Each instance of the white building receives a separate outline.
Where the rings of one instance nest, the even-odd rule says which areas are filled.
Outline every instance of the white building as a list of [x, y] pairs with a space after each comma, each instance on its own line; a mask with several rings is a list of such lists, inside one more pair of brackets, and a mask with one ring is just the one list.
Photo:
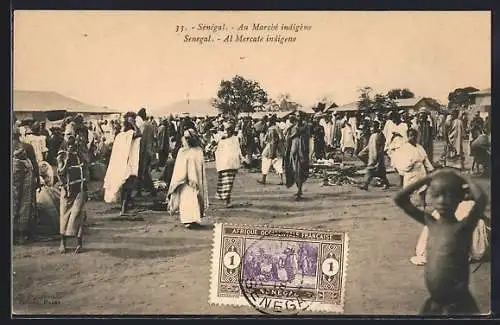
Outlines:
[[474, 102], [474, 103], [471, 108], [471, 110], [475, 111], [479, 111], [482, 117], [484, 118], [487, 114], [491, 112], [491, 88], [487, 88], [482, 90], [471, 93], [470, 95], [473, 96]]

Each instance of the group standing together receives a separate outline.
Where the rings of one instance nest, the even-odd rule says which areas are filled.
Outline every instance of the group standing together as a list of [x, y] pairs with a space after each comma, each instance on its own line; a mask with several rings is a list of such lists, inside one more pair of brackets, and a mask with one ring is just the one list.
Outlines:
[[[83, 224], [87, 187], [95, 163], [100, 162], [107, 171], [104, 178], [105, 202], [119, 202], [123, 216], [128, 214], [136, 198], [146, 192], [155, 197], [156, 192], [151, 172], [163, 168], [160, 179], [167, 183], [169, 210], [178, 210], [196, 196], [200, 212], [183, 210], [187, 226], [198, 222], [208, 205], [206, 177], [204, 163], [208, 160], [214, 160], [218, 176], [216, 198], [221, 199], [228, 208], [232, 206], [231, 193], [239, 168], [254, 168], [260, 159], [260, 185], [270, 184], [270, 173], [273, 169], [279, 178], [279, 184], [288, 187], [296, 186], [295, 199], [300, 200], [303, 194], [303, 185], [309, 177], [309, 167], [312, 162], [330, 158], [335, 151], [345, 156], [357, 156], [366, 164], [366, 178], [361, 188], [367, 190], [374, 178], [386, 189], [390, 186], [386, 176], [386, 157], [400, 176], [401, 185], [408, 185], [434, 170], [434, 140], [445, 139], [445, 152], [441, 159], [453, 166], [457, 162], [462, 169], [466, 148], [473, 157], [473, 168], [489, 171], [490, 145], [490, 120], [483, 120], [477, 113], [469, 122], [466, 116], [455, 111], [448, 114], [431, 115], [424, 109], [412, 116], [404, 111], [392, 111], [387, 114], [344, 113], [338, 112], [316, 114], [310, 118], [299, 111], [280, 119], [275, 114], [257, 121], [248, 116], [187, 117], [171, 116], [158, 120], [148, 115], [143, 107], [137, 113], [131, 112], [124, 115], [121, 122], [115, 120], [85, 121], [82, 115], [66, 118], [60, 127], [45, 128], [45, 122], [16, 121], [13, 142], [15, 210], [16, 240], [24, 241], [32, 236], [33, 223], [37, 222], [36, 191], [42, 187], [43, 176], [38, 166], [45, 161], [55, 167], [62, 187], [60, 199], [67, 206], [61, 209], [61, 218], [65, 218], [61, 226], [77, 229]], [[61, 233], [61, 251], [65, 251], [65, 236], [81, 237], [81, 231], [63, 229]], [[420, 202], [425, 208], [425, 190], [419, 192]], [[191, 186], [196, 192], [186, 191], [185, 186]], [[466, 138], [470, 146], [463, 145]]]

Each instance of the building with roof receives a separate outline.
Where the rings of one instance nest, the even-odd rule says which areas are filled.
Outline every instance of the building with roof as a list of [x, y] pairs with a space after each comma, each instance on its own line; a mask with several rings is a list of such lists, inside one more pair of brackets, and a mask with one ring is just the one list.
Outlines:
[[354, 101], [346, 104], [335, 107], [330, 107], [324, 111], [330, 113], [336, 112], [339, 113], [343, 113], [358, 112], [359, 110], [359, 106], [358, 101]]
[[470, 94], [473, 97], [474, 103], [472, 107], [473, 110], [477, 110], [481, 112], [482, 113], [489, 113], [491, 110], [491, 88], [487, 88], [482, 90], [474, 92]]
[[432, 111], [432, 110], [437, 111], [441, 108], [438, 102], [431, 98], [423, 97], [413, 97], [415, 98], [401, 99], [396, 99], [395, 102], [399, 110], [404, 110], [411, 114], [417, 113], [421, 108], [425, 108]]
[[147, 110], [148, 115], [151, 115], [155, 117], [166, 117], [170, 115], [187, 115], [196, 117], [209, 116], [217, 116], [219, 112], [212, 104], [212, 99], [187, 99], [165, 106], [156, 108], [152, 108]]
[[86, 117], [90, 117], [94, 119], [101, 119], [108, 116], [119, 113], [104, 106], [98, 106], [84, 103], [75, 99], [62, 95], [56, 92], [48, 91], [38, 91], [14, 90], [12, 98], [13, 114], [19, 119], [29, 119], [42, 120], [51, 119], [50, 116], [63, 116], [67, 114], [74, 114], [81, 113]]

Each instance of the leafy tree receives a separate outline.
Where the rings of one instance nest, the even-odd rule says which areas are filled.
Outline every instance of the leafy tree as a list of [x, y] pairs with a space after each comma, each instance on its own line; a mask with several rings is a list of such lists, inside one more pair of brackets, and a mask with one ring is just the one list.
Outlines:
[[280, 104], [283, 100], [287, 101], [291, 101], [291, 95], [288, 93], [283, 93], [279, 95], [278, 96], [278, 102], [280, 102]]
[[316, 106], [315, 106], [312, 108], [314, 112], [323, 112], [326, 108], [326, 104], [323, 102], [318, 103]]
[[278, 96], [279, 108], [280, 111], [293, 111], [302, 108], [302, 107], [303, 106], [296, 102], [291, 99], [291, 95], [288, 93], [283, 93]]
[[436, 99], [428, 97], [423, 98], [425, 99], [427, 103], [426, 106], [431, 109], [434, 110], [439, 110], [441, 109], [441, 105]]
[[367, 86], [357, 90], [360, 93], [358, 101], [358, 104], [359, 110], [363, 111], [367, 111], [371, 110], [373, 105], [373, 101], [370, 96], [370, 92], [371, 93], [373, 89], [371, 87]]
[[329, 94], [321, 97], [320, 98], [316, 107], [313, 107], [313, 110], [318, 111], [324, 111], [331, 108], [335, 108], [338, 107], [338, 106], [333, 99], [333, 94]]
[[212, 105], [224, 114], [228, 114], [236, 116], [241, 112], [253, 112], [257, 110], [262, 110], [268, 101], [268, 96], [266, 91], [260, 86], [258, 82], [247, 79], [241, 76], [237, 75], [231, 79], [233, 80], [222, 80], [217, 93], [217, 98], [214, 99]]
[[390, 98], [386, 95], [379, 93], [375, 94], [373, 97], [371, 96], [372, 88], [370, 87], [364, 87], [358, 90], [359, 94], [360, 93], [358, 101], [358, 106], [361, 111], [371, 111], [384, 112], [388, 110], [396, 108], [397, 106], [394, 100]]
[[293, 101], [289, 101], [283, 100], [280, 104], [280, 106], [279, 110], [282, 111], [293, 111], [302, 108], [302, 107], [303, 106], [298, 103]]
[[270, 99], [265, 107], [264, 111], [278, 111], [280, 110], [280, 106], [275, 99]]
[[473, 104], [473, 99], [470, 93], [480, 90], [478, 89], [470, 86], [468, 87], [462, 88], [458, 88], [453, 91], [449, 93], [448, 98], [449, 103], [448, 104], [448, 108], [453, 109], [457, 108], [466, 107], [472, 104]]
[[403, 88], [403, 89], [396, 88], [389, 91], [388, 90], [387, 97], [390, 99], [394, 100], [399, 99], [403, 99], [414, 98], [415, 96], [415, 94], [407, 88]]
[[372, 110], [378, 112], [384, 112], [388, 110], [396, 108], [397, 106], [394, 100], [390, 98], [386, 95], [380, 94], [376, 94], [374, 97], [373, 101]]

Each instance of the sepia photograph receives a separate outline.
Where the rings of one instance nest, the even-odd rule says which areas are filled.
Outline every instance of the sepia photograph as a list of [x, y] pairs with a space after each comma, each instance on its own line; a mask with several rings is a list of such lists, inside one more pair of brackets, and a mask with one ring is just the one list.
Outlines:
[[491, 314], [491, 11], [187, 11], [16, 10], [12, 12], [11, 167], [11, 316], [98, 315], [301, 316], [330, 315], [486, 316]]

